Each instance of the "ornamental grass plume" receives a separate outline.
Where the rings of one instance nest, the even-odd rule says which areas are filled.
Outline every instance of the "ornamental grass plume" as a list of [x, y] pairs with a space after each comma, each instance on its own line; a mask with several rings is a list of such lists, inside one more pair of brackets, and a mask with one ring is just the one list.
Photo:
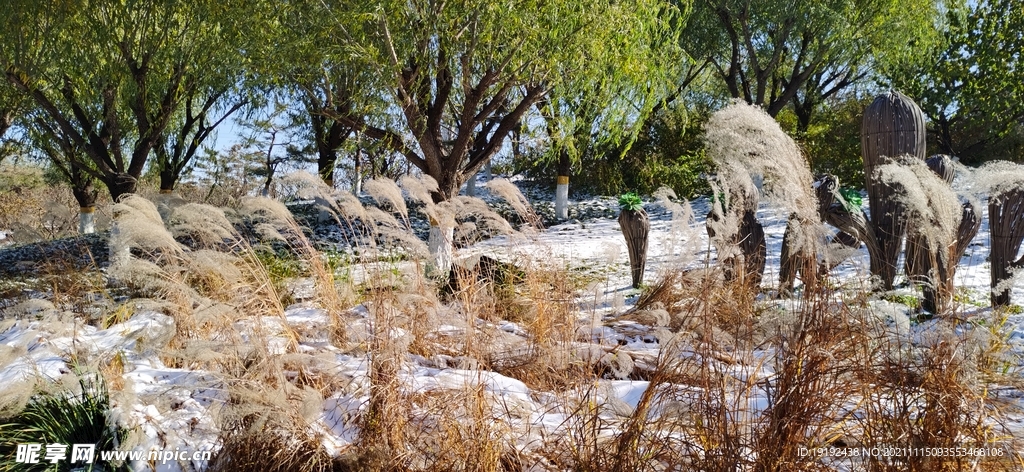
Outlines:
[[363, 187], [364, 191], [375, 199], [379, 205], [386, 202], [393, 210], [400, 214], [405, 222], [407, 227], [409, 226], [408, 211], [401, 189], [394, 181], [386, 178], [380, 177], [366, 182]]
[[[775, 120], [759, 108], [737, 100], [712, 115], [705, 127], [705, 140], [708, 154], [718, 167], [717, 184], [712, 186], [716, 200], [709, 218], [709, 232], [720, 251], [729, 246], [739, 244], [746, 259], [744, 272], [754, 286], [760, 285], [765, 250], [763, 231], [754, 214], [758, 195], [754, 181], [755, 176], [762, 178], [761, 193], [771, 202], [781, 207], [791, 216], [784, 241], [783, 268], [803, 268], [803, 279], [808, 288], [816, 287], [816, 271], [805, 269], [815, 265], [826, 233], [817, 211], [817, 199], [813, 189], [813, 176], [795, 141], [784, 132]], [[780, 292], [789, 292], [794, 273], [780, 277]]]
[[154, 255], [179, 256], [184, 253], [184, 249], [174, 238], [171, 232], [167, 230], [156, 206], [150, 201], [138, 195], [128, 195], [113, 207], [117, 230], [111, 237], [111, 253], [121, 258], [131, 247]]
[[686, 265], [700, 250], [700, 238], [695, 229], [696, 224], [693, 210], [689, 202], [685, 198], [679, 203], [673, 200], [678, 198], [674, 191], [668, 187], [661, 187], [652, 194], [658, 204], [671, 214], [670, 228], [668, 233], [659, 242], [662, 248], [661, 252], [674, 262], [668, 265], [677, 267]]
[[907, 230], [908, 239], [921, 248], [910, 252], [917, 253], [923, 249], [920, 255], [907, 255], [921, 261], [915, 263], [928, 271], [919, 278], [925, 285], [925, 308], [933, 312], [942, 312], [951, 307], [953, 296], [953, 277], [956, 264], [955, 255], [958, 231], [963, 213], [963, 207], [953, 189], [923, 161], [913, 156], [905, 155], [875, 168], [875, 176], [889, 191], [890, 199], [899, 206], [901, 219]]
[[812, 189], [814, 179], [808, 165], [795, 141], [784, 132], [775, 120], [758, 107], [736, 101], [712, 115], [705, 127], [705, 140], [708, 154], [719, 168], [719, 177], [722, 190], [727, 191], [735, 187], [746, 188], [754, 187], [753, 176], [763, 176], [762, 194], [770, 201], [777, 204], [790, 213], [795, 213], [805, 221], [818, 221], [816, 199]]
[[413, 200], [428, 205], [433, 204], [432, 193], [437, 192], [439, 187], [435, 179], [428, 175], [424, 174], [420, 176], [407, 175], [403, 176], [399, 179], [399, 185], [409, 196]]
[[883, 183], [892, 187], [892, 195], [895, 200], [902, 204], [909, 235], [923, 237], [930, 251], [936, 251], [942, 248], [948, 248], [954, 242], [962, 211], [962, 206], [953, 190], [920, 159], [904, 156], [892, 162], [877, 167], [876, 172]]
[[528, 200], [521, 192], [516, 185], [506, 179], [493, 179], [483, 186], [496, 194], [510, 204], [518, 216], [525, 222], [538, 229], [543, 229], [542, 223], [539, 217], [533, 209]]

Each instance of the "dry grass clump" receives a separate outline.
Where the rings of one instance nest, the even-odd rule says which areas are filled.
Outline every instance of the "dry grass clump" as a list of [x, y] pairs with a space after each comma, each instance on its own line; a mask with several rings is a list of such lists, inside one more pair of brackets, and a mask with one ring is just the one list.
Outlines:
[[[267, 379], [279, 374], [257, 367], [268, 355], [271, 344], [287, 351], [295, 348], [295, 335], [282, 320], [267, 324], [265, 316], [283, 316], [281, 297], [251, 246], [235, 230], [224, 214], [219, 209], [197, 204], [179, 205], [168, 217], [169, 231], [154, 204], [134, 194], [115, 206], [117, 232], [111, 238], [113, 259], [107, 274], [134, 290], [136, 296], [155, 298], [169, 302], [169, 312], [175, 319], [176, 334], [163, 355], [169, 365], [208, 369], [225, 373], [234, 378], [252, 378]], [[189, 249], [175, 240], [175, 235], [190, 240], [196, 249]]]
[[368, 181], [364, 183], [364, 191], [375, 199], [380, 204], [386, 204], [394, 211], [401, 215], [405, 224], [406, 228], [409, 228], [408, 209], [402, 194], [402, 190], [397, 183], [390, 179], [380, 177]]
[[750, 302], [756, 294], [757, 289], [739, 279], [727, 279], [720, 270], [710, 268], [668, 272], [641, 293], [634, 307], [618, 318], [641, 321], [650, 326], [665, 326], [673, 332], [688, 332], [703, 340], [712, 340], [721, 347], [732, 346], [734, 341], [748, 339], [747, 347], [755, 345], [761, 340], [752, 337], [758, 329], [757, 318], [761, 308]]
[[[227, 400], [215, 410], [222, 428], [221, 448], [209, 470], [577, 470], [612, 471], [655, 470], [965, 470], [974, 464], [920, 459], [845, 461], [800, 454], [801, 449], [833, 446], [966, 447], [1009, 443], [1008, 407], [992, 397], [990, 386], [1019, 384], [1002, 318], [960, 326], [944, 319], [917, 331], [927, 333], [912, 342], [870, 312], [838, 299], [867, 300], [857, 294], [814, 292], [799, 301], [759, 301], [756, 287], [724, 276], [722, 267], [683, 269], [686, 257], [643, 292], [634, 309], [614, 319], [580, 319], [577, 297], [581, 287], [565, 268], [543, 263], [544, 253], [507, 262], [479, 257], [476, 269], [456, 270], [449, 293], [439, 296], [437, 284], [423, 276], [421, 255], [409, 251], [411, 262], [380, 258], [360, 262], [362, 294], [345, 299], [333, 272], [283, 204], [265, 199], [244, 199], [234, 214], [195, 204], [178, 204], [164, 220], [155, 206], [131, 196], [118, 211], [119, 245], [131, 247], [109, 272], [142, 294], [170, 303], [178, 332], [167, 348], [155, 347], [168, 365], [208, 370]], [[386, 233], [408, 233], [407, 211], [390, 199], [408, 197], [428, 214], [479, 232], [493, 217], [479, 199], [461, 199], [433, 204], [430, 179], [407, 177], [398, 185], [379, 182], [380, 201], [407, 221], [305, 182], [299, 191], [320, 199], [339, 224], [359, 220], [366, 232], [365, 247], [387, 249], [399, 239]], [[332, 315], [327, 327], [318, 321], [300, 330], [290, 327], [271, 275], [253, 247], [233, 229], [238, 217], [273, 239], [281, 239], [315, 279], [315, 303]], [[320, 421], [324, 398], [340, 394], [365, 401], [354, 414], [359, 438], [335, 459], [325, 451]], [[657, 355], [638, 349], [632, 337], [621, 345], [592, 340], [592, 327], [624, 319], [641, 320], [646, 343], [659, 342]], [[661, 193], [680, 240], [666, 245], [692, 248], [694, 237], [689, 210]], [[422, 368], [465, 377], [461, 385], [426, 388], [409, 384], [410, 372]], [[538, 407], [563, 415], [564, 421], [553, 433], [534, 424]], [[124, 374], [124, 358], [114, 358], [102, 367], [112, 379]], [[523, 382], [529, 398], [495, 388], [499, 382]], [[636, 392], [627, 404], [615, 390], [628, 378]], [[980, 470], [1012, 470], [1011, 462], [981, 462]], [[338, 367], [353, 357], [366, 362], [353, 373]]]
[[[719, 471], [745, 469], [770, 471], [811, 470], [969, 470], [1019, 470], [1021, 459], [1015, 452], [1007, 415], [1017, 410], [993, 395], [995, 386], [1017, 385], [1016, 360], [1007, 358], [1006, 328], [998, 319], [957, 328], [952, 320], [937, 320], [920, 341], [912, 341], [866, 309], [854, 308], [825, 294], [811, 296], [786, 308], [729, 304], [731, 290], [743, 290], [742, 284], [726, 283], [707, 272], [669, 274], [645, 292], [627, 318], [662, 309], [683, 322], [671, 328], [677, 335], [659, 334], [663, 359], [643, 375], [652, 382], [639, 405], [651, 398], [643, 425], [609, 419], [610, 404], [603, 407], [596, 393], [585, 394], [569, 407], [573, 424], [567, 431], [569, 445], [552, 460], [563, 467], [587, 470], [663, 470], [667, 468]], [[928, 448], [993, 447], [1003, 449], [1004, 459], [871, 458], [817, 457], [800, 451], [821, 447], [909, 447]], [[637, 447], [623, 451], [616, 446], [628, 440]], [[653, 384], [667, 378], [658, 390]]]
[[515, 400], [503, 400], [500, 394], [489, 390], [486, 384], [467, 379], [468, 383], [461, 388], [427, 392], [410, 397], [412, 408], [410, 425], [415, 425], [415, 431], [409, 432], [410, 453], [407, 459], [408, 469], [428, 471], [466, 470], [485, 471], [523, 470], [522, 459], [516, 447], [517, 437], [525, 431], [515, 431], [514, 421], [526, 419], [516, 415]]
[[300, 417], [296, 418], [294, 406], [282, 409], [273, 409], [250, 413], [232, 421], [224, 427], [220, 440], [220, 449], [208, 465], [208, 470], [226, 470], [246, 472], [323, 472], [335, 470], [334, 461], [323, 447], [320, 436], [309, 429], [307, 420]]
[[298, 255], [313, 277], [317, 303], [326, 310], [332, 318], [332, 331], [338, 334], [338, 341], [344, 340], [344, 324], [340, 318], [341, 314], [352, 304], [352, 299], [342, 295], [353, 293], [350, 287], [339, 287], [333, 270], [328, 265], [326, 260], [307, 237], [288, 209], [280, 202], [268, 198], [256, 197], [243, 199], [240, 214], [258, 224], [267, 225], [274, 229], [273, 234], [284, 236], [291, 250]]
[[1024, 180], [1024, 166], [1010, 161], [989, 161], [972, 172], [967, 173], [968, 184], [977, 193], [995, 196], [1019, 189]]
[[870, 342], [870, 331], [856, 321], [850, 312], [819, 299], [803, 304], [791, 324], [778, 326], [769, 338], [775, 347], [773, 359], [774, 375], [766, 379], [762, 387], [766, 397], [766, 407], [758, 418], [752, 433], [752, 445], [758, 453], [755, 462], [755, 470], [777, 471], [790, 470], [818, 470], [821, 466], [812, 458], [801, 456], [800, 448], [828, 447], [836, 441], [842, 424], [851, 414], [847, 400], [859, 393], [857, 384], [852, 381], [863, 357], [858, 355], [864, 343]]
[[859, 408], [862, 413], [851, 418], [851, 437], [859, 446], [874, 447], [958, 448], [977, 448], [1002, 449], [1002, 457], [930, 457], [921, 455], [906, 457], [873, 457], [865, 463], [872, 470], [967, 470], [973, 466], [983, 470], [1018, 470], [1023, 463], [1007, 420], [1007, 415], [1016, 409], [994, 397], [988, 387], [1003, 384], [1009, 378], [1001, 373], [998, 380], [981, 373], [978, 368], [987, 364], [995, 353], [986, 343], [979, 344], [973, 335], [955, 329], [947, 319], [937, 321], [922, 344], [912, 345], [907, 340], [892, 336], [875, 342], [868, 363], [858, 373], [858, 384], [862, 390]]
[[110, 256], [112, 265], [123, 263], [130, 255], [129, 251], [133, 249], [143, 252], [148, 258], [168, 260], [182, 257], [185, 249], [165, 226], [158, 209], [151, 201], [137, 195], [128, 195], [113, 207], [115, 222], [110, 238]]

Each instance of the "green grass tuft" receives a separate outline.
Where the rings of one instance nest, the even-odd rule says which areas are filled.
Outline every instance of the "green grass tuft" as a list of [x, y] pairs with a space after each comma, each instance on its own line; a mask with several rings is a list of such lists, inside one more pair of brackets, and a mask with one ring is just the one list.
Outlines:
[[[45, 447], [40, 453], [40, 464], [19, 464], [12, 461], [0, 463], [0, 472], [57, 470], [70, 471], [71, 444], [95, 444], [95, 459], [91, 470], [106, 470], [115, 471], [130, 470], [127, 464], [114, 464], [101, 461], [99, 451], [114, 450], [127, 438], [129, 430], [108, 423], [108, 413], [110, 409], [109, 395], [105, 385], [98, 376], [82, 374], [79, 379], [80, 392], [66, 391], [38, 394], [31, 399], [24, 410], [13, 417], [0, 420], [0, 457], [15, 458], [18, 444], [40, 443]], [[42, 459], [46, 444], [63, 444], [68, 446], [65, 460], [54, 465]]]

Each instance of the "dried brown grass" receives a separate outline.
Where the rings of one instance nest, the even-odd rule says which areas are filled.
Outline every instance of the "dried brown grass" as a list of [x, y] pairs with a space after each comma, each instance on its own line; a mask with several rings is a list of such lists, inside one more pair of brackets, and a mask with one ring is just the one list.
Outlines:
[[[326, 359], [295, 350], [300, 335], [282, 319], [281, 296], [247, 243], [232, 231], [230, 217], [205, 207], [181, 205], [170, 216], [171, 236], [190, 236], [200, 247], [188, 250], [167, 238], [166, 224], [141, 201], [128, 201], [124, 240], [138, 247], [127, 263], [111, 270], [141, 293], [170, 302], [178, 325], [177, 337], [163, 353], [168, 364], [214, 371], [230, 399], [217, 413], [223, 429], [222, 447], [210, 470], [624, 470], [823, 470], [845, 465], [855, 470], [963, 470], [975, 464], [918, 459], [838, 463], [801, 455], [799, 449], [826, 446], [1006, 447], [1007, 461], [980, 461], [978, 470], [1021, 470], [1021, 463], [1007, 419], [1012, 406], [993, 397], [996, 387], [1021, 384], [1006, 340], [1005, 318], [958, 328], [953, 320], [935, 321], [935, 335], [916, 344], [849, 300], [862, 300], [855, 294], [817, 292], [800, 301], [754, 303], [756, 292], [741, 281], [727, 281], [717, 267], [669, 270], [643, 293], [635, 308], [618, 318], [644, 319], [662, 347], [650, 360], [624, 347], [595, 345], [580, 336], [581, 321], [576, 296], [581, 288], [567, 270], [527, 259], [513, 261], [523, 274], [504, 285], [468, 273], [450, 298], [438, 298], [436, 287], [414, 262], [412, 272], [390, 259], [366, 263], [365, 290], [358, 299], [339, 296], [337, 282], [319, 254], [283, 206], [268, 201], [244, 200], [240, 212], [284, 237], [315, 276], [319, 303], [334, 315], [333, 342], [369, 359], [367, 376], [351, 381]], [[548, 396], [566, 417], [558, 438], [526, 446], [516, 442], [528, 434], [529, 414], [482, 381], [488, 370], [509, 376]], [[360, 437], [340, 458], [330, 458], [311, 424], [322, 409], [323, 398], [341, 391], [369, 397], [356, 419]], [[444, 358], [452, 363], [438, 368], [473, 368], [481, 375], [459, 388], [413, 391], [403, 375], [416, 362]], [[635, 406], [622, 403], [606, 387], [609, 378], [647, 381]], [[373, 217], [357, 203], [345, 199], [336, 219]], [[526, 336], [512, 335], [494, 327], [502, 321], [515, 321]], [[124, 367], [114, 358], [103, 367], [108, 377], [116, 378]], [[402, 181], [411, 198], [424, 191], [423, 182]], [[347, 312], [357, 302], [366, 307], [366, 320]], [[344, 328], [364, 322], [365, 338]]]

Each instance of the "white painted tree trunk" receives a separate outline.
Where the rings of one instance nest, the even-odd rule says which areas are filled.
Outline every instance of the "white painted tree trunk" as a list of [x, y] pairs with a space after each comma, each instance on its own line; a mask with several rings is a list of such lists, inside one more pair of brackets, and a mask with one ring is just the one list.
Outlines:
[[79, 217], [79, 234], [91, 234], [95, 233], [95, 218], [94, 207], [81, 207]]
[[357, 196], [362, 193], [362, 177], [358, 173], [354, 178], [352, 189], [353, 194]]
[[568, 219], [568, 200], [569, 180], [569, 176], [557, 176], [557, 182], [555, 200], [555, 218], [558, 220], [564, 220]]
[[476, 173], [467, 180], [466, 187], [466, 195], [471, 197], [476, 196]]
[[484, 177], [485, 181], [490, 181], [492, 178], [492, 172], [491, 161], [489, 160], [485, 162], [484, 167]]
[[450, 270], [452, 265], [454, 249], [453, 243], [454, 233], [454, 227], [441, 228], [435, 221], [431, 221], [430, 229], [428, 239], [428, 245], [430, 256], [430, 260], [427, 266], [427, 271], [428, 275], [433, 275], [446, 276]]
[[128, 263], [131, 257], [130, 248], [120, 230], [118, 220], [117, 222], [116, 217], [111, 226], [108, 244], [110, 266], [115, 266]]

